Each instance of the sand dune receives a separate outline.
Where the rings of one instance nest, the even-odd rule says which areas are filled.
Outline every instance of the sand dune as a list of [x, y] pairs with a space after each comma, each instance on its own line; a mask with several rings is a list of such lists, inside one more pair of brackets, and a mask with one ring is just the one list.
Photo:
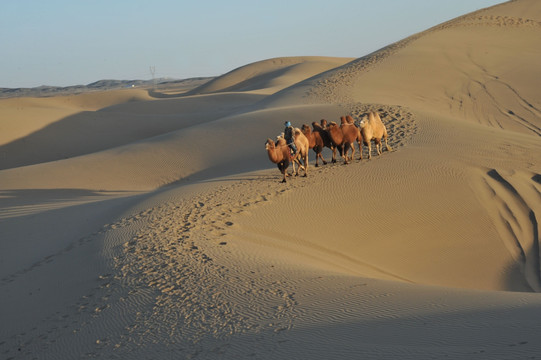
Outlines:
[[[483, 359], [535, 358], [541, 350], [538, 340], [541, 280], [539, 238], [541, 206], [541, 101], [539, 88], [541, 48], [541, 2], [517, 0], [469, 14], [415, 35], [359, 59], [299, 57], [271, 59], [236, 69], [185, 94], [172, 88], [162, 97], [137, 89], [48, 98], [0, 99], [0, 178], [0, 310], [0, 354], [5, 358], [266, 358]], [[264, 141], [281, 133], [285, 119], [297, 126], [324, 118], [334, 122], [347, 113], [359, 119], [369, 111], [379, 111], [388, 130], [393, 151], [365, 160], [314, 167], [313, 151], [307, 178], [291, 178], [286, 185], [264, 151]]]
[[314, 57], [298, 57], [276, 58], [245, 65], [196, 88], [189, 92], [189, 94], [201, 94], [228, 91], [257, 91], [270, 94], [288, 87], [298, 82], [331, 69], [335, 68], [355, 59], [353, 58]]

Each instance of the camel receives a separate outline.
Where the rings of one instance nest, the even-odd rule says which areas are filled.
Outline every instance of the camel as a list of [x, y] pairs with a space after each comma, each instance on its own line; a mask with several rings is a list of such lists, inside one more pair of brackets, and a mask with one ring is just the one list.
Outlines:
[[387, 140], [388, 135], [386, 128], [377, 112], [370, 112], [367, 116], [365, 115], [359, 125], [361, 134], [363, 139], [364, 145], [368, 146], [368, 158], [371, 159], [371, 141], [373, 140], [376, 146], [376, 150], [379, 156], [382, 152], [382, 148], [381, 139], [385, 141], [387, 151], [392, 151], [391, 147], [388, 145]]
[[341, 155], [344, 160], [345, 164], [349, 164], [349, 150], [352, 149], [351, 159], [353, 159], [355, 151], [354, 144], [356, 141], [359, 145], [361, 157], [359, 158], [362, 159], [362, 139], [360, 131], [354, 124], [353, 118], [351, 116], [343, 117], [342, 115], [340, 127], [336, 122], [331, 122], [327, 127], [327, 131], [331, 139], [333, 154], [332, 162], [336, 162], [336, 149], [338, 149]]
[[[275, 163], [280, 171], [283, 175], [282, 183], [286, 183], [287, 169], [292, 163], [293, 171], [297, 177], [300, 169], [304, 169], [304, 176], [307, 177], [309, 142], [305, 135], [297, 128], [294, 129], [295, 139], [295, 144], [297, 148], [297, 152], [294, 157], [291, 157], [290, 149], [282, 135], [278, 136], [276, 142], [271, 139], [267, 139], [266, 143], [265, 143], [268, 156], [271, 162]], [[296, 170], [295, 164], [299, 164]], [[304, 163], [303, 166], [301, 162], [301, 158]]]
[[278, 168], [283, 175], [282, 183], [285, 183], [287, 174], [286, 171], [291, 161], [289, 146], [287, 145], [285, 140], [283, 137], [279, 137], [276, 143], [271, 139], [267, 139], [266, 144], [266, 148], [270, 161], [276, 164]]
[[[309, 141], [307, 137], [303, 134], [299, 128], [294, 128], [294, 132], [295, 140], [294, 140], [297, 151], [293, 160], [293, 172], [295, 172], [295, 175], [298, 176], [298, 172], [301, 167], [304, 171], [304, 177], [306, 177], [308, 170], [308, 163]], [[295, 162], [300, 166], [295, 171]], [[304, 167], [301, 163], [301, 158], [304, 163]]]
[[330, 137], [328, 132], [327, 131], [327, 124], [325, 119], [321, 120], [321, 124], [324, 124], [324, 126], [319, 124], [316, 122], [312, 122], [312, 131], [315, 132], [319, 133], [320, 136], [323, 142], [324, 146], [332, 150], [333, 147], [331, 138]]
[[359, 147], [360, 157], [359, 159], [362, 160], [362, 143], [363, 139], [359, 128], [354, 125], [354, 121], [351, 116], [347, 115], [346, 117], [342, 116], [340, 128], [343, 134], [343, 140], [342, 144], [343, 150], [342, 157], [344, 158], [345, 164], [348, 164], [350, 159], [348, 156], [349, 151], [351, 148], [351, 161], [354, 157], [355, 151], [354, 143], [357, 142]]
[[343, 135], [342, 131], [334, 121], [332, 121], [325, 127], [331, 141], [332, 158], [331, 162], [336, 163], [336, 150], [339, 150], [341, 157], [343, 153], [343, 146], [342, 148], [343, 140]]
[[324, 166], [327, 164], [321, 153], [325, 144], [320, 132], [316, 131], [312, 131], [308, 125], [303, 124], [301, 129], [303, 133], [309, 141], [309, 148], [315, 152], [316, 156], [316, 161], [315, 166], [317, 167], [319, 166], [318, 161], [320, 157]]

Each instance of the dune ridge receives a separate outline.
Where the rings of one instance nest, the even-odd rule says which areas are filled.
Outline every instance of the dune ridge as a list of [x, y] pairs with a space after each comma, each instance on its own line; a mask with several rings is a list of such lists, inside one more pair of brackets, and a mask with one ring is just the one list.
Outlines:
[[[260, 358], [489, 359], [534, 358], [540, 353], [538, 317], [541, 313], [539, 242], [541, 203], [541, 104], [539, 78], [541, 2], [530, 0], [515, 0], [459, 17], [358, 59], [306, 57], [269, 59], [244, 66], [193, 89], [129, 89], [63, 97], [0, 99], [0, 124], [8, 129], [0, 143], [0, 314], [0, 353], [5, 358], [192, 358], [213, 359]], [[297, 126], [324, 119], [335, 122], [346, 113], [358, 119], [371, 110], [379, 112], [387, 128], [393, 151], [347, 165], [340, 162], [315, 168], [311, 151], [308, 177], [292, 178], [282, 185], [280, 172], [267, 158], [263, 142], [280, 134], [287, 119]]]

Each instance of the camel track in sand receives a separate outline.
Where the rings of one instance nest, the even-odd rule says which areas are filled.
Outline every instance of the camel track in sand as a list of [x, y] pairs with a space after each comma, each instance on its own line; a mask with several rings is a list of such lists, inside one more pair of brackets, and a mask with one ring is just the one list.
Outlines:
[[[228, 243], [224, 241], [235, 216], [300, 187], [310, 186], [311, 182], [317, 181], [317, 173], [311, 172], [308, 178], [291, 181], [285, 186], [275, 182], [274, 169], [271, 176], [255, 176], [236, 181], [229, 185], [214, 187], [208, 192], [181, 202], [168, 202], [125, 219], [108, 227], [122, 227], [144, 218], [146, 225], [138, 230], [128, 241], [124, 242], [121, 254], [114, 259], [123, 286], [148, 289], [153, 293], [152, 310], [140, 315], [136, 322], [124, 336], [124, 340], [135, 344], [147, 342], [151, 339], [171, 339], [171, 343], [182, 344], [193, 354], [204, 352], [205, 339], [224, 339], [238, 334], [247, 333], [257, 336], [271, 328], [278, 344], [282, 330], [292, 329], [296, 318], [303, 313], [297, 306], [294, 288], [280, 273], [268, 268], [263, 273], [254, 263], [254, 271], [249, 274], [239, 272], [242, 267], [235, 266], [235, 260], [229, 259]], [[376, 104], [352, 104], [347, 108], [355, 117], [373, 109], [379, 111], [389, 130], [391, 147], [401, 148], [416, 131], [414, 116], [405, 108]], [[243, 187], [241, 200], [230, 189]], [[332, 171], [332, 164], [318, 170], [325, 172]], [[262, 182], [268, 191], [261, 194]], [[238, 305], [249, 304], [248, 308]], [[211, 351], [221, 351], [217, 348]]]

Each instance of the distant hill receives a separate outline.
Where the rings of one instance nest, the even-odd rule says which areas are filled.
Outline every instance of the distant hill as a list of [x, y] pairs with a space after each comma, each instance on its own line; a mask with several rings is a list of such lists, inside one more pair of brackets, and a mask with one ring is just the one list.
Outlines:
[[152, 87], [155, 83], [158, 88], [168, 87], [172, 85], [199, 86], [213, 79], [213, 77], [197, 77], [199, 78], [179, 79], [172, 79], [166, 78], [151, 80], [119, 80], [109, 79], [101, 80], [85, 85], [77, 85], [64, 87], [54, 86], [42, 86], [30, 88], [0, 88], [0, 98], [21, 97], [42, 97], [73, 94], [81, 93], [91, 91], [117, 89], [131, 87]]

